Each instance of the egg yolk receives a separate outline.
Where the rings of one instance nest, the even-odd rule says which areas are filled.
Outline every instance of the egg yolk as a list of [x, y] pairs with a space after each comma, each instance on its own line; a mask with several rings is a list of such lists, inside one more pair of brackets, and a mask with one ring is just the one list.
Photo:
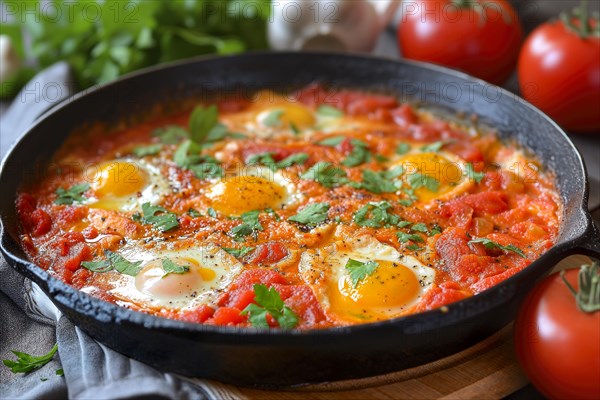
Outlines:
[[178, 257], [170, 259], [177, 265], [182, 266], [187, 266], [189, 270], [183, 273], [166, 273], [160, 259], [154, 260], [149, 263], [144, 268], [135, 278], [135, 286], [141, 292], [153, 298], [164, 299], [176, 299], [190, 296], [201, 288], [204, 282], [208, 282], [215, 279], [216, 274], [213, 270], [199, 266], [196, 260]]
[[141, 169], [137, 164], [125, 161], [112, 161], [100, 164], [92, 182], [92, 187], [100, 197], [108, 196], [117, 197], [132, 195], [142, 191], [146, 185], [147, 179], [147, 173]]
[[442, 155], [434, 153], [422, 153], [418, 154], [411, 154], [405, 157], [400, 161], [404, 169], [403, 179], [406, 185], [415, 189], [415, 195], [423, 202], [428, 202], [434, 199], [439, 198], [452, 191], [463, 179], [463, 173], [460, 165], [456, 162], [452, 162]]
[[[285, 127], [291, 127], [292, 125], [298, 128], [302, 129], [310, 127], [314, 125], [316, 121], [312, 112], [302, 105], [293, 103], [282, 104], [282, 105], [263, 110], [263, 111], [258, 114], [257, 119], [260, 124], [268, 126]], [[279, 124], [273, 125], [272, 120], [274, 113], [279, 117], [275, 119], [275, 122], [279, 121]]]
[[208, 196], [212, 201], [212, 207], [216, 210], [226, 215], [240, 215], [249, 211], [271, 208], [275, 209], [279, 207], [285, 198], [285, 189], [280, 185], [273, 181], [263, 176], [242, 175], [225, 178], [212, 187]]
[[414, 272], [400, 263], [388, 261], [377, 261], [378, 265], [372, 274], [365, 277], [354, 285], [347, 270], [336, 282], [331, 282], [328, 291], [331, 311], [343, 319], [353, 321], [377, 320], [389, 318], [390, 316], [399, 314], [418, 297], [420, 286], [419, 282]]

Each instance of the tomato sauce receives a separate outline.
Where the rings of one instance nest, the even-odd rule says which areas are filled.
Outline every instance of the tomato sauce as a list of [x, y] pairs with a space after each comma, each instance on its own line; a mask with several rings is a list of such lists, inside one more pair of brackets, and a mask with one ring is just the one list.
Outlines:
[[[231, 97], [217, 102], [214, 110], [204, 103], [199, 110], [187, 110], [109, 131], [98, 125], [72, 135], [54, 157], [49, 177], [22, 189], [15, 206], [21, 225], [21, 244], [32, 261], [65, 282], [92, 295], [132, 309], [167, 318], [218, 325], [321, 328], [390, 318], [445, 306], [496, 285], [526, 267], [554, 244], [560, 227], [561, 206], [551, 175], [534, 159], [516, 145], [500, 141], [493, 132], [450, 121], [386, 95], [347, 90], [335, 91], [316, 84], [287, 96], [261, 91], [254, 99]], [[391, 311], [396, 301], [379, 304], [367, 287], [397, 277], [383, 274], [385, 259], [352, 256], [358, 238], [369, 238], [394, 255], [393, 275], [408, 258], [419, 264], [418, 293]], [[349, 248], [346, 264], [311, 264], [305, 253], [318, 252], [332, 245]], [[354, 294], [343, 300], [376, 310], [361, 316], [336, 314], [334, 305], [346, 281]], [[192, 251], [210, 248], [222, 260], [208, 268], [206, 260]], [[164, 274], [160, 280], [150, 272], [155, 259], [161, 261]], [[273, 305], [260, 297], [258, 285], [269, 291]], [[310, 205], [323, 209], [307, 212]], [[120, 264], [114, 254], [126, 260]]]

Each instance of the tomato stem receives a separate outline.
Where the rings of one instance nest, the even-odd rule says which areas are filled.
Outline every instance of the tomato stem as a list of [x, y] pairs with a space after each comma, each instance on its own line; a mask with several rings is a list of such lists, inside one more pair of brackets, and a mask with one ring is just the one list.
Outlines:
[[561, 271], [561, 277], [571, 293], [575, 296], [577, 307], [582, 311], [588, 313], [592, 313], [600, 310], [600, 266], [597, 262], [593, 262], [591, 265], [587, 264], [582, 265], [578, 274], [578, 280], [579, 292], [576, 291], [564, 276], [566, 271]]
[[[590, 18], [588, 11], [588, 7], [587, 0], [581, 0], [581, 4], [570, 12], [564, 12], [560, 14], [560, 18], [565, 27], [583, 39], [593, 36], [600, 37], [600, 21], [598, 16], [594, 13]], [[578, 23], [574, 22], [578, 20]]]

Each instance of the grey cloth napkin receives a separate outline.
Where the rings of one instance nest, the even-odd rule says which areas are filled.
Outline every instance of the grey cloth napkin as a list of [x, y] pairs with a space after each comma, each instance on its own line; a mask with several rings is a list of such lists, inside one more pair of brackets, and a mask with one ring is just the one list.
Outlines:
[[[11, 349], [35, 355], [45, 354], [58, 342], [58, 353], [51, 362], [40, 369], [27, 374], [14, 374], [0, 363], [0, 399], [21, 398], [25, 399], [36, 398], [52, 399], [57, 398], [89, 399], [124, 398], [219, 399], [226, 397], [236, 398], [235, 392], [216, 382], [183, 380], [174, 375], [160, 372], [153, 368], [124, 356], [94, 341], [75, 326], [59, 312], [37, 286], [17, 273], [0, 257], [0, 359], [14, 359]], [[13, 143], [27, 128], [36, 117], [72, 94], [74, 86], [68, 64], [58, 63], [39, 73], [16, 98], [0, 119], [0, 149], [2, 158]], [[57, 376], [55, 371], [61, 367], [64, 371], [64, 377]], [[43, 92], [47, 87], [54, 87], [55, 92]]]

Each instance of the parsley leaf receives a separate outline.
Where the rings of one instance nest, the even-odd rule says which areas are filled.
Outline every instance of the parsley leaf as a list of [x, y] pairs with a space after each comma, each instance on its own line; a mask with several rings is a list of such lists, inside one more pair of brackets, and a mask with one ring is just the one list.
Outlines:
[[350, 279], [351, 279], [354, 288], [364, 279], [368, 276], [374, 273], [379, 265], [376, 261], [361, 262], [353, 259], [348, 259], [348, 260], [345, 266], [346, 270], [348, 270]]
[[269, 166], [273, 166], [277, 163], [276, 162], [272, 157], [274, 153], [270, 152], [266, 152], [262, 153], [254, 154], [247, 158], [246, 163], [247, 165], [260, 164]]
[[354, 215], [354, 222], [360, 226], [379, 228], [383, 226], [395, 225], [399, 223], [400, 218], [396, 215], [387, 212], [388, 209], [392, 208], [392, 205], [386, 201], [382, 201], [377, 203], [373, 202], [367, 204], [357, 211]]
[[438, 180], [430, 176], [424, 174], [418, 173], [414, 173], [407, 176], [407, 181], [410, 186], [414, 190], [424, 187], [428, 189], [429, 191], [434, 192], [438, 192], [440, 184]]
[[317, 114], [323, 117], [338, 118], [342, 117], [344, 116], [344, 112], [337, 108], [327, 105], [323, 104], [321, 105], [320, 105], [316, 111]]
[[422, 146], [421, 149], [422, 152], [439, 152], [443, 146], [451, 142], [447, 141], [436, 141], [436, 142], [426, 145]]
[[90, 185], [87, 183], [83, 183], [72, 186], [70, 189], [58, 188], [55, 193], [58, 196], [53, 203], [63, 205], [71, 205], [74, 203], [80, 203], [86, 200], [86, 199], [83, 195], [86, 191], [90, 189]]
[[329, 203], [313, 203], [306, 206], [295, 215], [290, 217], [288, 220], [305, 226], [309, 229], [313, 229], [313, 228], [327, 220], [328, 216], [327, 213], [330, 207]]
[[223, 171], [218, 161], [211, 156], [198, 154], [203, 147], [190, 140], [186, 140], [179, 145], [174, 154], [174, 160], [178, 167], [192, 171], [197, 178], [202, 179], [220, 177], [223, 175]]
[[485, 173], [483, 172], [476, 172], [473, 167], [474, 166], [470, 163], [466, 163], [466, 173], [468, 178], [475, 181], [476, 183], [480, 183], [483, 179], [485, 177]]
[[488, 249], [496, 249], [513, 252], [517, 254], [523, 258], [527, 258], [522, 250], [511, 244], [505, 246], [486, 238], [479, 238], [469, 241], [469, 244], [474, 244], [479, 243], [484, 245]]
[[396, 153], [399, 155], [403, 155], [409, 152], [411, 147], [408, 143], [403, 143], [405, 142], [398, 144], [397, 148], [396, 149]]
[[348, 167], [354, 167], [370, 161], [372, 156], [371, 151], [370, 153], [368, 145], [364, 142], [357, 139], [352, 139], [351, 141], [353, 148], [350, 154], [342, 162], [342, 164]]
[[102, 273], [110, 271], [114, 268], [112, 266], [108, 261], [104, 260], [101, 260], [103, 261], [85, 261], [81, 262], [81, 266], [93, 272]]
[[59, 376], [64, 376], [64, 371], [61, 367], [59, 370], [58, 368], [55, 372], [56, 375]]
[[345, 136], [337, 136], [333, 137], [326, 138], [316, 143], [322, 146], [333, 147], [337, 146], [343, 142], [346, 138]]
[[209, 107], [205, 108], [201, 106], [196, 106], [190, 115], [189, 124], [190, 139], [198, 144], [204, 143], [210, 132], [218, 124], [218, 110], [216, 105], [210, 105]]
[[160, 206], [155, 206], [148, 202], [143, 204], [142, 205], [142, 209], [143, 217], [138, 214], [134, 214], [134, 220], [148, 224], [152, 224], [156, 228], [163, 232], [170, 230], [179, 226], [176, 214], [169, 212], [164, 208]]
[[437, 224], [434, 224], [428, 235], [431, 236], [435, 236], [433, 235], [439, 234], [442, 232], [442, 228]]
[[411, 244], [406, 246], [407, 249], [413, 251], [418, 251], [423, 250], [423, 248], [418, 246], [419, 245], [413, 244]]
[[391, 174], [387, 171], [376, 172], [371, 170], [366, 169], [362, 171], [362, 182], [350, 182], [351, 186], [359, 189], [363, 189], [376, 194], [396, 192], [399, 188], [400, 184], [392, 180], [394, 176], [393, 176], [397, 171]]
[[231, 248], [223, 248], [223, 250], [227, 252], [229, 254], [237, 258], [241, 258], [253, 251], [256, 248], [252, 247], [247, 247], [245, 246], [239, 249]]
[[183, 128], [179, 126], [174, 125], [170, 125], [156, 129], [152, 132], [152, 136], [158, 137], [161, 143], [166, 144], [177, 144], [182, 140], [188, 138], [188, 132]]
[[162, 277], [163, 278], [172, 273], [178, 274], [182, 274], [190, 271], [190, 267], [186, 265], [180, 265], [176, 264], [171, 260], [167, 258], [162, 260], [162, 266], [165, 273]]
[[120, 273], [132, 276], [136, 276], [140, 272], [141, 268], [142, 261], [131, 262], [126, 259], [120, 255], [109, 250], [105, 250], [104, 254], [112, 267]]
[[424, 242], [424, 240], [420, 235], [416, 234], [410, 234], [402, 232], [397, 232], [396, 234], [398, 238], [399, 242], [404, 243], [408, 242], [409, 240], [415, 242]]
[[318, 182], [327, 188], [331, 188], [343, 185], [347, 182], [346, 172], [340, 168], [339, 168], [328, 162], [322, 161], [315, 164], [300, 176], [301, 179], [309, 180], [313, 180]]
[[15, 360], [10, 360], [6, 359], [2, 361], [5, 366], [11, 369], [11, 372], [16, 373], [27, 373], [40, 368], [50, 362], [57, 351], [58, 347], [56, 343], [47, 354], [40, 356], [35, 356], [22, 352], [12, 350], [12, 353], [18, 358]]
[[276, 320], [282, 329], [290, 329], [297, 326], [299, 319], [292, 309], [286, 306], [277, 290], [273, 287], [269, 288], [262, 284], [254, 284], [254, 292], [255, 296], [254, 300], [257, 304], [251, 303], [242, 311], [241, 315], [248, 315], [248, 319], [252, 326], [260, 328], [268, 328], [269, 326], [266, 318], [268, 313]]
[[155, 155], [159, 153], [163, 147], [159, 144], [153, 144], [151, 145], [143, 146], [139, 146], [135, 147], [132, 151], [135, 156], [139, 157], [143, 157], [151, 155]]
[[261, 211], [256, 210], [243, 213], [240, 217], [243, 223], [231, 229], [231, 234], [236, 241], [244, 241], [246, 236], [251, 234], [255, 234], [259, 231], [263, 231], [263, 228], [259, 221], [258, 217]]
[[283, 159], [276, 164], [278, 169], [281, 169], [290, 167], [294, 165], [302, 165], [308, 160], [309, 156], [307, 153], [295, 153]]
[[193, 218], [197, 218], [202, 216], [202, 214], [200, 212], [193, 208], [189, 208], [187, 212], [187, 214]]
[[140, 266], [143, 261], [130, 262], [120, 255], [106, 249], [104, 252], [106, 258], [105, 260], [92, 262], [86, 261], [81, 262], [81, 266], [93, 272], [102, 273], [108, 272], [114, 269], [123, 274], [134, 276], [138, 274], [141, 269]]
[[207, 209], [207, 213], [210, 217], [215, 218], [217, 217], [217, 214], [215, 210], [213, 209], [215, 208], [210, 207]]
[[275, 127], [281, 125], [282, 121], [280, 120], [284, 113], [284, 110], [279, 109], [275, 109], [270, 112], [266, 116], [263, 121], [262, 121], [265, 126], [270, 127]]
[[413, 231], [425, 233], [429, 232], [427, 226], [423, 223], [418, 223], [411, 226], [413, 227], [409, 228]]

